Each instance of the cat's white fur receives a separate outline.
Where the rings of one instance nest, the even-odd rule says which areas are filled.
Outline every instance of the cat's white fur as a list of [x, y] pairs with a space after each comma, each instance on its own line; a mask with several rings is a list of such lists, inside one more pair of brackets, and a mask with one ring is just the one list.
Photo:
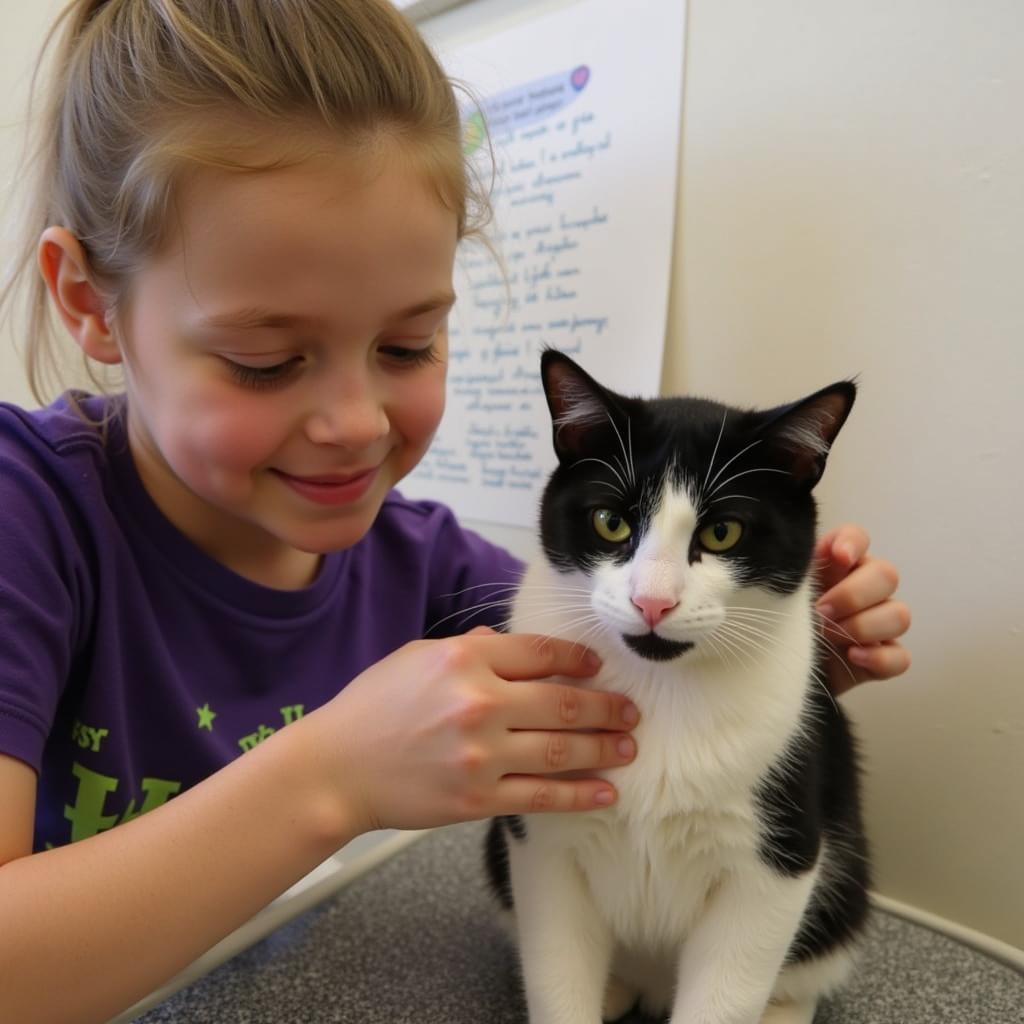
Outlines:
[[[687, 493], [668, 488], [634, 559], [625, 566], [603, 563], [591, 573], [560, 574], [540, 558], [528, 569], [514, 607], [513, 629], [581, 640], [599, 653], [605, 664], [592, 686], [629, 695], [641, 710], [635, 762], [604, 774], [618, 788], [619, 800], [612, 808], [591, 813], [529, 815], [526, 840], [508, 840], [517, 932], [531, 1024], [596, 1024], [624, 1013], [638, 996], [649, 1013], [671, 1013], [672, 1024], [796, 1024], [811, 1022], [817, 998], [843, 980], [851, 963], [848, 953], [783, 968], [783, 962], [818, 876], [830, 868], [827, 844], [812, 871], [792, 878], [770, 869], [758, 856], [759, 827], [752, 788], [781, 757], [800, 722], [814, 653], [814, 630], [809, 587], [786, 596], [736, 585], [726, 559], [707, 554], [691, 566], [686, 556], [697, 517]], [[642, 611], [632, 602], [642, 597], [677, 605], [656, 625], [659, 636], [698, 645], [681, 658], [666, 662], [645, 661], [626, 647], [619, 634], [646, 632]], [[729, 622], [729, 608], [739, 606], [780, 613], [749, 620], [758, 632], [743, 640]]]

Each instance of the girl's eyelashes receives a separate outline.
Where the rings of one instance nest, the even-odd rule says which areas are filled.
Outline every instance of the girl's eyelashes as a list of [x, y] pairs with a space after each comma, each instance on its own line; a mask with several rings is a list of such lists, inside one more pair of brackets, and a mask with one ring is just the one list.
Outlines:
[[[252, 366], [221, 357], [236, 382], [247, 388], [261, 390], [282, 386], [290, 380], [304, 362], [303, 358], [297, 356], [276, 364], [265, 366]], [[441, 360], [436, 346], [432, 341], [427, 347], [415, 348], [398, 345], [382, 346], [378, 351], [393, 363], [403, 368], [438, 364]]]
[[383, 346], [379, 351], [390, 359], [404, 366], [420, 366], [436, 364], [441, 361], [436, 345], [432, 342], [424, 348], [412, 348], [401, 346]]
[[289, 379], [302, 361], [299, 357], [294, 357], [280, 363], [268, 366], [251, 366], [228, 359], [223, 360], [229, 371], [236, 381], [246, 387], [258, 390], [271, 388], [282, 385]]

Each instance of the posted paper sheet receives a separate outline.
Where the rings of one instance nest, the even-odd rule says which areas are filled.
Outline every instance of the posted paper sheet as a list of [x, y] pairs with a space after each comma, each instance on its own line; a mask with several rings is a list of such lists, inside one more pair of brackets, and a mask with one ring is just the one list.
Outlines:
[[459, 301], [451, 314], [447, 412], [423, 463], [399, 486], [406, 495], [444, 500], [461, 517], [519, 526], [534, 526], [540, 493], [554, 463], [549, 415], [540, 382], [539, 355], [546, 345], [570, 354], [601, 382], [625, 394], [656, 395], [659, 387], [666, 324], [680, 135], [685, 23], [685, 0], [583, 0], [570, 6], [440, 56], [448, 72], [469, 85], [480, 104], [465, 107], [466, 144], [486, 181], [494, 170], [494, 221], [490, 230], [504, 267], [476, 242], [461, 245], [454, 282]]

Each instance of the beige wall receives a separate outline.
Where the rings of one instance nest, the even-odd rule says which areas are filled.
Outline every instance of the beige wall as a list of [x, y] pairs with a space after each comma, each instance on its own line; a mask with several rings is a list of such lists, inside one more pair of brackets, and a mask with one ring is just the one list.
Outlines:
[[863, 687], [844, 700], [860, 727], [868, 771], [868, 813], [880, 891], [1024, 948], [1024, 572], [1020, 526], [1024, 500], [1024, 424], [1020, 394], [1024, 381], [1024, 61], [1024, 6], [1016, 1], [902, 0], [895, 2], [696, 0], [690, 10], [682, 199], [667, 387], [727, 392], [754, 403], [787, 399], [856, 372], [861, 378], [861, 398], [834, 452], [823, 492], [826, 523], [852, 518], [871, 527], [877, 550], [898, 561], [916, 618], [910, 639], [916, 661], [905, 680]]
[[[917, 619], [911, 637], [916, 663], [904, 680], [861, 687], [843, 700], [859, 724], [868, 770], [868, 811], [880, 892], [1024, 948], [1024, 588], [1019, 525], [1024, 507], [1024, 443], [1019, 394], [1024, 381], [1024, 131], [1024, 6], [1017, 0], [865, 0], [690, 0], [683, 159], [665, 390], [710, 393], [755, 404], [797, 397], [839, 377], [861, 374], [862, 397], [835, 451], [822, 491], [824, 523], [853, 519], [870, 526], [877, 551], [897, 560]], [[0, 171], [10, 167], [12, 103], [54, 3], [0, 0]], [[431, 35], [449, 42], [571, 0], [481, 0], [427, 23]], [[9, 339], [0, 339], [0, 398], [25, 398]], [[524, 531], [487, 530], [521, 551], [532, 543]]]
[[[37, 55], [49, 26], [62, 4], [59, 0], [0, 0], [0, 209], [8, 215], [18, 192], [12, 188], [24, 139], [25, 110], [29, 84]], [[0, 399], [33, 405], [17, 348], [20, 341], [5, 324], [0, 327]], [[13, 252], [14, 240], [10, 229], [11, 217], [6, 215], [0, 223], [0, 267], [4, 267]]]

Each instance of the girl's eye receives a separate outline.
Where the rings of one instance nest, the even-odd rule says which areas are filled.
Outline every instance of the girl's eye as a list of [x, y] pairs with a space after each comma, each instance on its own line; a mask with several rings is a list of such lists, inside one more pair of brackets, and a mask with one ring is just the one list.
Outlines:
[[743, 534], [743, 526], [738, 520], [724, 520], [706, 527], [701, 530], [698, 536], [699, 541], [706, 550], [713, 553], [721, 553], [729, 550], [737, 545]]
[[592, 524], [599, 537], [611, 543], [623, 543], [631, 536], [631, 528], [626, 520], [615, 511], [608, 509], [596, 509], [592, 515]]
[[301, 361], [297, 356], [278, 364], [267, 366], [253, 366], [237, 363], [231, 360], [224, 360], [231, 374], [237, 382], [246, 387], [257, 389], [264, 389], [273, 387], [282, 383], [288, 379]]
[[400, 346], [387, 346], [380, 349], [381, 353], [390, 359], [404, 366], [419, 366], [435, 364], [441, 362], [435, 345], [432, 343], [424, 348], [412, 348]]

